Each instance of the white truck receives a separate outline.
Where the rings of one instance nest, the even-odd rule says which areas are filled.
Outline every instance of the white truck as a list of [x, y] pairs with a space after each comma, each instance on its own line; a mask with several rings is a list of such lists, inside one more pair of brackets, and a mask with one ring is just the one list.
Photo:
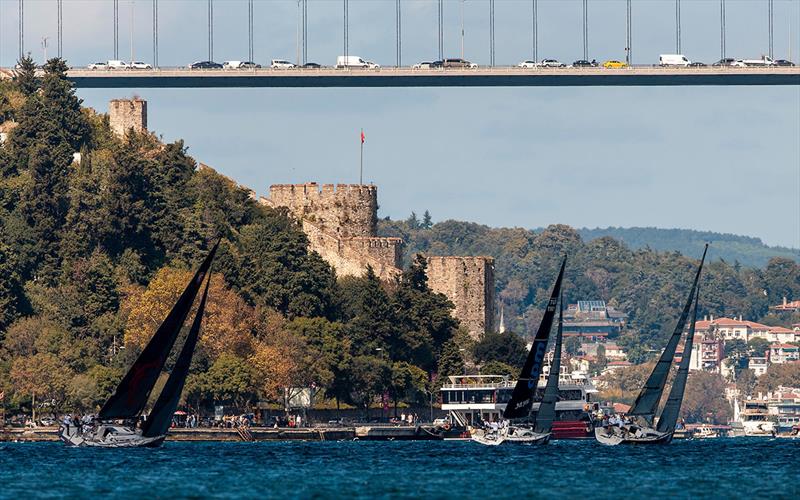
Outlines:
[[678, 66], [687, 67], [692, 63], [684, 55], [680, 54], [660, 54], [659, 57], [659, 66]]
[[344, 68], [348, 67], [355, 68], [360, 68], [377, 69], [381, 67], [373, 62], [365, 60], [358, 56], [338, 56], [336, 62], [336, 68]]
[[739, 61], [742, 65], [750, 67], [750, 66], [755, 67], [763, 67], [772, 66], [776, 65], [776, 62], [766, 55], [762, 55], [761, 59], [746, 59]]

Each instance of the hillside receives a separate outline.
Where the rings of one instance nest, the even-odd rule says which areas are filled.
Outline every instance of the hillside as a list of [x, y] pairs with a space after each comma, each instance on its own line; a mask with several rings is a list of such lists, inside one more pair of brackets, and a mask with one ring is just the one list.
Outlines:
[[739, 262], [742, 266], [764, 268], [772, 257], [781, 257], [800, 261], [800, 249], [795, 249], [777, 246], [773, 247], [766, 245], [758, 238], [730, 234], [682, 229], [665, 229], [650, 227], [633, 227], [629, 228], [610, 227], [606, 228], [584, 228], [576, 230], [584, 240], [588, 241], [607, 236], [622, 241], [631, 249], [650, 248], [660, 251], [677, 251], [685, 255], [697, 255], [702, 251], [703, 243], [711, 242], [710, 258], [715, 259], [722, 259], [730, 263]]

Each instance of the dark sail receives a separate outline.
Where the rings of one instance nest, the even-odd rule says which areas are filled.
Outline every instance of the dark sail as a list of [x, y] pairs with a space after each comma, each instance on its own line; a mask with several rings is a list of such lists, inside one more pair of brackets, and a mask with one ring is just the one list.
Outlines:
[[524, 365], [522, 369], [509, 401], [503, 413], [504, 418], [509, 419], [525, 417], [529, 415], [532, 405], [536, 388], [541, 370], [560, 292], [566, 261], [566, 255], [563, 260], [545, 312]]
[[181, 329], [211, 264], [218, 246], [219, 240], [214, 246], [166, 318], [101, 410], [98, 416], [100, 420], [133, 418], [139, 415], [143, 409]]
[[660, 432], [671, 432], [675, 430], [676, 425], [680, 410], [687, 380], [694, 337], [697, 314], [699, 292], [699, 288], [695, 296], [691, 322], [684, 347], [684, 351], [678, 371], [674, 380], [668, 397], [657, 424], [656, 430]]
[[552, 424], [555, 417], [555, 408], [559, 393], [558, 384], [560, 372], [562, 347], [563, 323], [563, 293], [559, 305], [559, 313], [558, 324], [553, 357], [547, 382], [542, 400], [536, 416], [534, 427], [534, 432], [539, 433], [550, 433], [552, 429]]
[[195, 348], [197, 343], [205, 307], [210, 281], [210, 276], [207, 282], [193, 322], [185, 342], [174, 367], [165, 385], [143, 427], [142, 436], [147, 437], [154, 437], [166, 434], [171, 424], [173, 415], [178, 404], [190, 366]]
[[665, 349], [630, 410], [627, 415], [642, 417], [650, 426], [662, 395], [678, 343], [685, 327], [707, 251], [708, 246], [706, 244], [703, 255], [686, 302], [672, 335], [669, 340]]

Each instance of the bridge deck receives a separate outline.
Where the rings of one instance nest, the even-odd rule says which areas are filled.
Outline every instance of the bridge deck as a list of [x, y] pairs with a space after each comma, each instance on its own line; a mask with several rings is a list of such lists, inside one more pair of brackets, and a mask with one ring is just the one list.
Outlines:
[[619, 69], [589, 68], [546, 68], [524, 69], [513, 67], [475, 68], [473, 69], [413, 69], [409, 68], [347, 69], [322, 68], [316, 69], [191, 70], [182, 68], [162, 68], [154, 70], [98, 70], [74, 69], [69, 71], [68, 76], [79, 88], [181, 88], [194, 87], [213, 88], [236, 87], [437, 87], [548, 86], [681, 86], [764, 85], [800, 85], [800, 67], [756, 68], [705, 67], [699, 68], [678, 68], [638, 67]]

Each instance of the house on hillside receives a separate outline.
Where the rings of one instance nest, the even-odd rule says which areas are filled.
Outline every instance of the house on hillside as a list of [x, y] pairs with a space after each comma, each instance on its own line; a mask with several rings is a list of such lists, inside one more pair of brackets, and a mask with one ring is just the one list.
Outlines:
[[782, 304], [774, 306], [770, 306], [771, 310], [779, 312], [800, 312], [800, 300], [788, 301], [784, 296]]
[[593, 342], [605, 342], [609, 337], [613, 338], [619, 335], [627, 320], [627, 314], [617, 310], [602, 301], [592, 300], [594, 301], [579, 301], [574, 304], [569, 304], [564, 312], [563, 332], [565, 337], [580, 337]]
[[800, 347], [789, 344], [771, 344], [768, 352], [769, 362], [773, 364], [781, 364], [799, 361], [800, 359]]

